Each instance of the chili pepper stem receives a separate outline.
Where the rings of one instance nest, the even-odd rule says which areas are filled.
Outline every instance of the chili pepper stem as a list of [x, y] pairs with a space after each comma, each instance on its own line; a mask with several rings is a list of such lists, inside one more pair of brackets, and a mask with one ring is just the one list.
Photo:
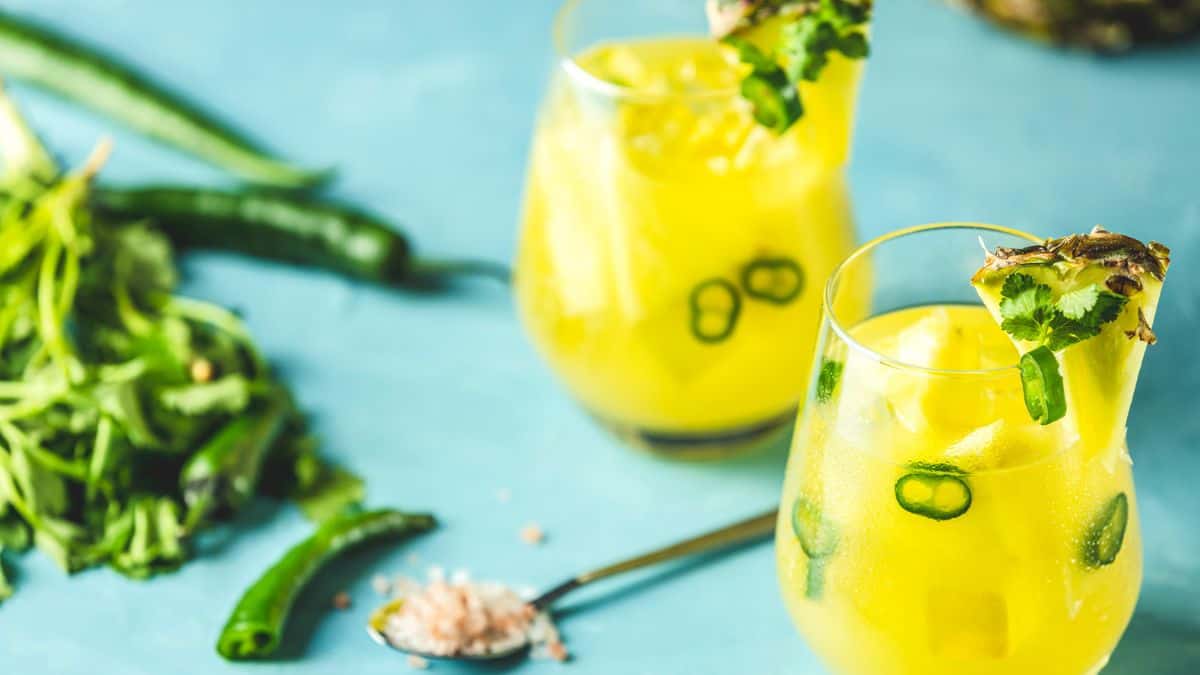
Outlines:
[[419, 286], [439, 286], [451, 277], [473, 276], [490, 278], [505, 284], [511, 283], [512, 269], [506, 264], [493, 261], [465, 259], [438, 259], [416, 258], [411, 261], [404, 280], [405, 283], [414, 283]]

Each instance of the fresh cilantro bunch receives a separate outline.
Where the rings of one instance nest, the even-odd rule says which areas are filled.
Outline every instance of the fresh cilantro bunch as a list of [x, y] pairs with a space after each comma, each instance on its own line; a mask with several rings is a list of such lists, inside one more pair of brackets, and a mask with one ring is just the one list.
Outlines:
[[1118, 319], [1128, 300], [1125, 296], [1112, 292], [1095, 283], [1063, 294], [1056, 299], [1050, 286], [1038, 283], [1030, 274], [1014, 273], [1005, 279], [1001, 292], [1000, 312], [1002, 319], [1001, 328], [1016, 339], [1032, 343], [1036, 346], [1021, 357], [1020, 366], [1026, 406], [1034, 420], [1044, 425], [1052, 423], [1065, 416], [1066, 406], [1062, 377], [1054, 353], [1100, 334], [1104, 325]]
[[751, 72], [742, 80], [741, 95], [751, 103], [756, 121], [777, 134], [783, 134], [803, 116], [804, 108], [799, 91], [801, 81], [816, 82], [835, 51], [851, 59], [863, 59], [869, 55], [869, 44], [864, 31], [871, 18], [872, 0], [820, 0], [816, 3], [778, 2], [767, 3], [768, 14], [785, 13], [790, 5], [799, 14], [782, 28], [778, 46], [769, 54], [745, 38], [735, 35], [726, 36], [723, 41], [737, 49], [740, 60], [751, 67]]
[[[5, 163], [0, 176], [0, 551], [21, 551], [33, 545], [69, 572], [104, 563], [136, 579], [177, 567], [186, 560], [189, 532], [261, 491], [288, 492], [317, 480], [312, 445], [297, 442], [304, 424], [236, 316], [221, 306], [176, 296], [177, 271], [167, 239], [142, 223], [107, 222], [96, 217], [88, 206], [89, 185], [108, 153], [103, 143], [80, 171], [62, 174], [0, 90], [0, 149]], [[243, 428], [271, 430], [257, 438], [227, 431]], [[0, 561], [0, 599], [11, 592]], [[268, 424], [258, 422], [268, 413], [279, 416]]]

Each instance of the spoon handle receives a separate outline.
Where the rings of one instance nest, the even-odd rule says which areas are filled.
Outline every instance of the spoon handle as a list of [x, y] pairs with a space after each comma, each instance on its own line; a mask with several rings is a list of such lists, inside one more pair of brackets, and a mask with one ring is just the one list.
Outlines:
[[768, 537], [773, 533], [778, 511], [773, 510], [713, 531], [622, 561], [581, 574], [547, 591], [531, 603], [537, 610], [543, 610], [567, 593], [592, 582], [660, 563], [691, 555], [714, 551]]

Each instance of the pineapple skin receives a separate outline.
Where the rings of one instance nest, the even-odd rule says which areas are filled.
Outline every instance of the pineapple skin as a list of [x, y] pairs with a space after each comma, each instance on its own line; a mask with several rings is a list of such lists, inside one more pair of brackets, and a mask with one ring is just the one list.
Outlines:
[[1083, 48], [1104, 53], [1118, 53], [1144, 43], [1179, 41], [1200, 35], [1200, 0], [949, 0], [953, 4], [960, 6], [1001, 26], [1041, 41]]

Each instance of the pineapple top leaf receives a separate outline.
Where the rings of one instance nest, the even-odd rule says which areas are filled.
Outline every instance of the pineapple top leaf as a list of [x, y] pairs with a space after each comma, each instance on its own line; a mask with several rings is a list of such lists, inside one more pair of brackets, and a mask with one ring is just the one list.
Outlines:
[[1055, 301], [1051, 287], [1036, 282], [1030, 275], [1015, 272], [1005, 280], [1001, 293], [1000, 313], [1003, 320], [1001, 328], [1017, 339], [1047, 346], [1053, 351], [1058, 351], [1099, 334], [1104, 325], [1117, 319], [1128, 301], [1126, 297], [1094, 284], [1063, 294]]

